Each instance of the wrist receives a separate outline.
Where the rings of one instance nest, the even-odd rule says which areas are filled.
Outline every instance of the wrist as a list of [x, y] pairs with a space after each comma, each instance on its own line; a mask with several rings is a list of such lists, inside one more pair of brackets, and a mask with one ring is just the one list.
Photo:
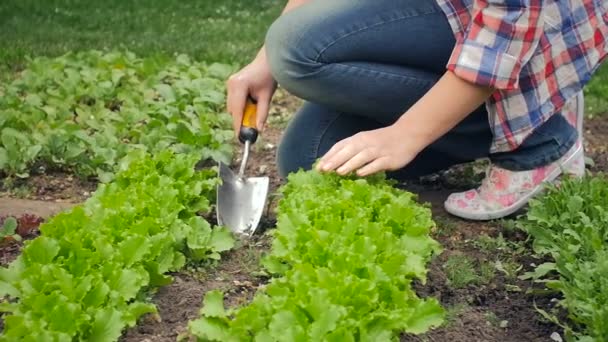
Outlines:
[[428, 130], [429, 126], [427, 125], [422, 125], [412, 122], [411, 117], [408, 119], [409, 113], [408, 115], [404, 115], [392, 125], [393, 129], [401, 140], [405, 137], [408, 147], [416, 153], [420, 152], [430, 145], [434, 140], [433, 132]]
[[268, 64], [267, 59], [266, 51], [266, 47], [267, 46], [263, 45], [256, 55], [256, 56], [253, 61], [253, 63], [261, 63]]

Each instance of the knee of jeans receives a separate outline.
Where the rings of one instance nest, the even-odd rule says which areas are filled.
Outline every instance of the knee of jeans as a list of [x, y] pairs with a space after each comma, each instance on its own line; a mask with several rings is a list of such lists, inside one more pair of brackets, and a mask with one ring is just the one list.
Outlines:
[[298, 140], [302, 137], [294, 136], [291, 134], [285, 134], [277, 147], [276, 158], [277, 170], [279, 175], [282, 179], [286, 179], [289, 175], [289, 174], [297, 172], [301, 170], [309, 170], [312, 166], [312, 161], [308, 159], [310, 156], [304, 152], [307, 145], [302, 141]]
[[267, 57], [271, 71], [275, 80], [291, 93], [298, 94], [298, 88], [303, 86], [302, 81], [313, 74], [315, 74], [323, 64], [317, 61], [315, 51], [314, 40], [310, 39], [311, 32], [310, 27], [315, 24], [307, 21], [310, 21], [305, 18], [299, 18], [295, 16], [284, 15], [280, 17], [272, 24], [267, 33], [265, 43]]
[[285, 142], [280, 142], [277, 149], [276, 158], [277, 170], [280, 178], [286, 179], [290, 173], [298, 171], [297, 169], [296, 160], [293, 155], [293, 153], [290, 153], [285, 147]]

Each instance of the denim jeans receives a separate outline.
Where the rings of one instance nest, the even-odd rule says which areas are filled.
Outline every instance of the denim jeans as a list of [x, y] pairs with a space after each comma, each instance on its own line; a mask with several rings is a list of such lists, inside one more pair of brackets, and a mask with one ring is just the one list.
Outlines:
[[[281, 177], [301, 168], [308, 169], [338, 141], [360, 132], [391, 125], [432, 87], [445, 71], [445, 67], [455, 44], [455, 38], [445, 16], [434, 0], [314, 0], [281, 16], [269, 29], [266, 39], [266, 50], [273, 76], [283, 88], [306, 102], [289, 123], [278, 149], [278, 166]], [[513, 152], [489, 155], [492, 134], [485, 106], [481, 106], [449, 132], [422, 151], [415, 160], [403, 169], [388, 175], [402, 179], [417, 177], [481, 158], [489, 158], [497, 165], [512, 170], [529, 170], [551, 163], [565, 154], [577, 139], [577, 132], [562, 115], [555, 115]]]

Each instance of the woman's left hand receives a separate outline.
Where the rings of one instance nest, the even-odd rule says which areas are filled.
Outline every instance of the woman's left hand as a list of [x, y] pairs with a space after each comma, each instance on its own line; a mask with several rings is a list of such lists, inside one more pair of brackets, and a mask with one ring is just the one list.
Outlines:
[[410, 137], [399, 127], [394, 125], [379, 129], [362, 132], [341, 141], [334, 145], [321, 159], [317, 165], [317, 170], [324, 172], [337, 171], [338, 174], [344, 175], [356, 171], [357, 175], [363, 177], [379, 172], [396, 170], [404, 167], [412, 161], [420, 151]]

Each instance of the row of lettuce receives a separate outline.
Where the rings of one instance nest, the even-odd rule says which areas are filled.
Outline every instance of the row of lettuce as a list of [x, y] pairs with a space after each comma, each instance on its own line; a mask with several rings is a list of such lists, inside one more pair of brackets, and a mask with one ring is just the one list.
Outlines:
[[[105, 53], [89, 51], [52, 58], [35, 58], [10, 82], [0, 85], [0, 172], [9, 177], [24, 177], [45, 169], [64, 169], [84, 177], [96, 176], [103, 182], [87, 201], [42, 223], [39, 238], [25, 242], [21, 255], [7, 267], [0, 269], [0, 309], [4, 323], [0, 341], [115, 341], [143, 315], [157, 312], [149, 297], [156, 289], [171, 282], [170, 272], [178, 271], [187, 263], [220, 258], [220, 253], [234, 247], [234, 237], [225, 228], [213, 226], [202, 217], [211, 211], [218, 179], [215, 168], [197, 168], [201, 161], [230, 161], [230, 119], [219, 110], [224, 102], [223, 83], [231, 67], [198, 63], [182, 55], [174, 58], [140, 58], [128, 52]], [[428, 209], [416, 205], [411, 195], [392, 189], [383, 179], [365, 181], [302, 173], [293, 176], [285, 188], [272, 250], [265, 263], [275, 279], [232, 319], [223, 305], [221, 292], [208, 293], [203, 318], [191, 324], [194, 334], [205, 340], [291, 340], [378, 341], [396, 337], [401, 331], [420, 333], [440, 323], [444, 312], [436, 300], [420, 300], [410, 286], [414, 279], [425, 280], [426, 262], [441, 247], [427, 235], [433, 224]]]
[[[226, 229], [213, 226], [199, 215], [210, 213], [218, 179], [214, 169], [195, 170], [201, 160], [228, 161], [231, 157], [229, 116], [220, 114], [224, 100], [223, 82], [231, 68], [194, 62], [184, 56], [142, 59], [127, 52], [102, 53], [95, 51], [29, 60], [26, 69], [11, 81], [0, 86], [0, 171], [8, 176], [27, 177], [32, 170], [51, 168], [67, 169], [81, 176], [98, 176], [103, 182], [88, 201], [42, 224], [40, 237], [26, 243], [20, 256], [9, 267], [0, 269], [0, 296], [8, 298], [0, 304], [5, 326], [0, 341], [114, 341], [143, 315], [157, 311], [148, 296], [155, 289], [172, 281], [168, 273], [180, 270], [186, 263], [220, 258], [220, 253], [233, 247], [234, 239]], [[190, 322], [190, 332], [202, 341], [395, 341], [402, 332], [422, 333], [442, 323], [445, 312], [435, 299], [420, 299], [411, 287], [413, 281], [425, 281], [428, 260], [442, 249], [429, 235], [433, 222], [428, 208], [418, 205], [411, 194], [397, 190], [381, 176], [364, 180], [309, 172], [292, 174], [282, 192], [271, 251], [264, 259], [265, 270], [274, 277], [258, 292], [252, 302], [240, 308], [224, 308], [222, 292], [210, 291], [205, 297], [200, 319]], [[543, 312], [544, 316], [563, 326], [569, 341], [608, 341], [608, 178], [603, 176], [565, 181], [531, 204], [529, 212], [519, 223], [532, 238], [535, 252], [551, 259], [526, 276], [562, 294], [561, 306], [569, 312], [567, 323], [559, 321], [554, 313]]]
[[140, 149], [153, 153], [168, 149], [180, 153], [197, 152], [204, 158], [226, 161], [230, 160], [232, 150], [229, 143], [232, 136], [230, 118], [225, 115], [217, 115], [224, 104], [224, 81], [233, 69], [229, 66], [220, 64], [209, 65], [194, 61], [186, 56], [141, 58], [129, 52], [115, 52], [85, 51], [52, 58], [38, 57], [27, 61], [25, 68], [0, 85], [0, 172], [10, 177], [28, 177], [31, 172], [43, 171], [49, 168], [67, 170], [82, 177], [97, 176], [103, 181], [110, 180], [116, 164], [133, 149]]
[[201, 313], [201, 318], [190, 323], [190, 332], [202, 341], [236, 342], [241, 341], [397, 341], [403, 332], [418, 334], [440, 325], [444, 318], [445, 312], [436, 299], [420, 299], [412, 288], [413, 280], [425, 282], [428, 260], [442, 248], [429, 234], [434, 225], [429, 208], [417, 204], [412, 194], [397, 190], [381, 177], [363, 180], [301, 171], [291, 175], [287, 184], [282, 190], [282, 198], [278, 208], [278, 220], [270, 253], [264, 259], [263, 264], [273, 278], [266, 287], [258, 291], [251, 303], [242, 307], [229, 309], [224, 307], [222, 293], [217, 291], [207, 293]]
[[64, 169], [81, 176], [96, 176], [103, 182], [86, 202], [41, 224], [39, 237], [25, 243], [20, 256], [6, 268], [0, 269], [0, 305], [3, 323], [2, 341], [115, 341], [126, 327], [133, 326], [142, 315], [157, 311], [147, 297], [157, 288], [170, 282], [169, 272], [178, 271], [187, 263], [220, 258], [220, 253], [233, 247], [234, 238], [226, 228], [214, 227], [200, 215], [210, 214], [219, 179], [214, 168], [196, 169], [201, 161], [228, 161], [231, 157], [231, 119], [220, 110], [224, 102], [223, 83], [231, 67], [217, 64], [208, 66], [181, 55], [173, 58], [140, 58], [128, 52], [109, 52], [89, 51], [52, 58], [37, 58], [28, 61], [25, 69], [0, 86], [0, 172], [7, 177], [26, 177], [42, 168]]
[[0, 296], [7, 296], [12, 300], [1, 303], [0, 310], [8, 314], [3, 316], [4, 329], [0, 341], [116, 341], [124, 328], [134, 325], [143, 314], [155, 312], [156, 308], [147, 298], [150, 291], [171, 281], [168, 272], [180, 270], [188, 259], [194, 261], [219, 258], [219, 253], [233, 247], [234, 239], [225, 228], [214, 227], [197, 214], [209, 212], [217, 181], [214, 170], [194, 171], [199, 158], [195, 155], [175, 154], [169, 151], [159, 153], [153, 156], [137, 150], [124, 159], [114, 181], [108, 184], [102, 184], [85, 203], [54, 217], [40, 227], [41, 236], [25, 243], [22, 254], [6, 268], [0, 269]]

